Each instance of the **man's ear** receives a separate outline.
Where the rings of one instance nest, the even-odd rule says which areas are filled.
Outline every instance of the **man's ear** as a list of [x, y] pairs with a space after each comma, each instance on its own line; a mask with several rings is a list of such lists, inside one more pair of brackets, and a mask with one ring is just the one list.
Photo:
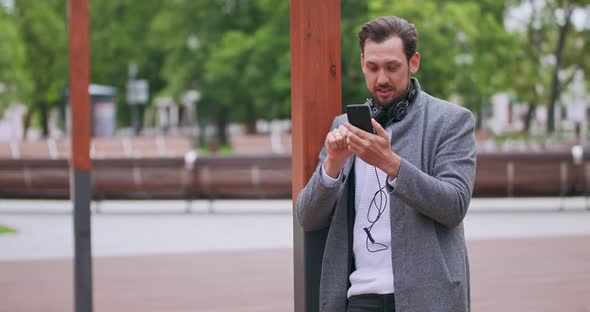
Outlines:
[[409, 69], [411, 74], [415, 74], [418, 70], [420, 65], [420, 56], [419, 52], [416, 52], [412, 57], [410, 60]]

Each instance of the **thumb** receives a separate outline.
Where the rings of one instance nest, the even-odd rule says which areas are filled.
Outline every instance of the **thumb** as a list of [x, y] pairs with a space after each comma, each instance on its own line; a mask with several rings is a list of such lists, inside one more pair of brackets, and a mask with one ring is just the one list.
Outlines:
[[377, 135], [386, 139], [388, 139], [388, 135], [386, 131], [383, 128], [376, 120], [372, 118], [371, 120], [372, 124], [373, 127], [376, 132]]

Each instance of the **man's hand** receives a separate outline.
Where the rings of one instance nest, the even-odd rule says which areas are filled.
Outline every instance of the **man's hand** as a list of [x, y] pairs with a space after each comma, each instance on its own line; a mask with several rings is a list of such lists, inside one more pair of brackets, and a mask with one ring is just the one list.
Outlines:
[[333, 178], [337, 178], [339, 173], [347, 159], [353, 154], [349, 149], [347, 142], [347, 138], [348, 132], [347, 128], [342, 125], [340, 127], [333, 130], [327, 134], [325, 141], [325, 145], [328, 154], [324, 162], [324, 169], [329, 176]]
[[349, 150], [368, 164], [376, 167], [382, 170], [392, 179], [397, 177], [402, 159], [391, 150], [390, 141], [389, 137], [387, 133], [378, 122], [371, 118], [372, 125], [376, 132], [376, 136], [347, 123], [344, 125], [348, 131], [347, 136], [347, 143]]

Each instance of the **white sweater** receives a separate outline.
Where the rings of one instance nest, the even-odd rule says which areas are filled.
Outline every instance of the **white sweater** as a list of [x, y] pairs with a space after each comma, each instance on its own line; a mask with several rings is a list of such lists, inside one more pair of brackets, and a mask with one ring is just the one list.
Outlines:
[[[374, 166], [369, 165], [357, 157], [355, 161], [355, 218], [353, 234], [353, 250], [356, 270], [349, 277], [351, 285], [348, 291], [348, 297], [363, 294], [385, 294], [394, 292], [392, 261], [389, 195], [385, 189], [380, 195], [375, 196], [375, 202], [370, 209], [370, 220], [375, 221], [380, 208], [383, 212], [370, 231], [371, 235], [375, 242], [385, 245], [387, 249], [380, 245], [367, 240], [367, 235], [363, 228], [372, 226], [367, 218], [374, 195], [379, 189], [379, 184], [384, 187], [388, 177], [384, 172], [377, 168], [379, 179], [377, 180]], [[382, 199], [383, 203], [379, 204]], [[381, 250], [374, 252], [370, 251]]]
[[[353, 239], [353, 250], [356, 270], [349, 277], [351, 285], [348, 291], [347, 297], [363, 294], [386, 294], [394, 292], [394, 280], [392, 264], [390, 210], [389, 195], [384, 187], [382, 196], [376, 195], [375, 203], [370, 210], [370, 219], [374, 221], [380, 209], [384, 211], [370, 231], [371, 235], [375, 242], [385, 245], [387, 249], [374, 252], [367, 251], [367, 245], [370, 250], [383, 249], [383, 246], [367, 241], [367, 234], [363, 228], [372, 226], [367, 217], [374, 194], [379, 190], [379, 183], [383, 188], [388, 182], [392, 187], [396, 187], [396, 179], [388, 179], [385, 173], [377, 168], [378, 181], [375, 172], [375, 167], [367, 164], [357, 156], [355, 162], [355, 217]], [[321, 180], [323, 184], [329, 187], [336, 185], [339, 177], [334, 179], [327, 175], [322, 165], [321, 174]], [[380, 205], [381, 198], [384, 202]]]

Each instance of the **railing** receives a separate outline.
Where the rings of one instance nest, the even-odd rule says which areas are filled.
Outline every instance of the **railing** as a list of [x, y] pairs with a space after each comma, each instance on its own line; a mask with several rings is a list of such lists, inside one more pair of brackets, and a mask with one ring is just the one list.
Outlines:
[[[156, 158], [118, 158], [93, 160], [92, 182], [94, 199], [211, 199], [234, 198], [254, 199], [291, 197], [291, 157], [275, 155], [263, 156], [210, 156], [198, 157], [189, 152], [186, 157]], [[583, 153], [583, 157], [574, 157], [571, 152], [558, 152], [528, 153], [478, 153], [474, 196], [487, 197], [552, 196], [563, 196], [586, 195], [590, 190], [590, 155]], [[0, 159], [0, 198], [69, 198], [69, 161], [62, 159]]]

